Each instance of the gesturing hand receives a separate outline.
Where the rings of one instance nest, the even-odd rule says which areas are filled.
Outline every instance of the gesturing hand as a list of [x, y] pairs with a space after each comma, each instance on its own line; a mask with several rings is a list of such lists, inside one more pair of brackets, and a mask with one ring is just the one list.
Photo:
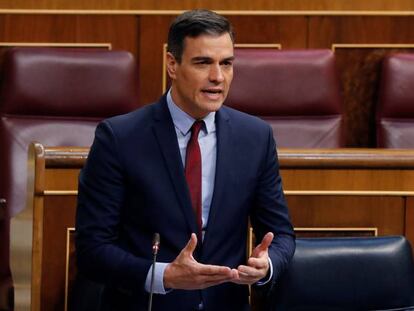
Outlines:
[[233, 280], [236, 273], [228, 267], [213, 265], [200, 264], [194, 259], [193, 254], [197, 244], [197, 236], [193, 233], [190, 239], [185, 247], [176, 258], [174, 261], [168, 264], [164, 272], [164, 287], [174, 289], [201, 289]]
[[267, 275], [269, 268], [268, 253], [268, 249], [274, 237], [273, 233], [268, 232], [263, 238], [260, 244], [256, 246], [247, 262], [247, 265], [240, 265], [237, 269], [237, 276], [234, 282], [240, 284], [247, 284], [251, 285], [262, 279]]

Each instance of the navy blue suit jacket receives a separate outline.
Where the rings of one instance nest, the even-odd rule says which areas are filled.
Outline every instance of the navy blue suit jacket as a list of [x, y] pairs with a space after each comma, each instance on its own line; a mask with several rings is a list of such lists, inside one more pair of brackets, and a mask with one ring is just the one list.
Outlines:
[[[80, 175], [76, 229], [76, 244], [79, 269], [91, 279], [106, 284], [102, 300], [101, 310], [146, 310], [148, 295], [143, 287], [151, 262], [151, 245], [153, 234], [157, 231], [161, 237], [161, 246], [158, 258], [159, 262], [172, 262], [188, 241], [191, 233], [197, 230], [181, 159], [175, 129], [164, 97], [158, 102], [127, 114], [105, 120], [98, 125], [87, 162]], [[215, 186], [207, 228], [203, 244], [199, 243], [194, 256], [199, 262], [226, 266], [234, 268], [246, 262], [246, 239], [249, 216], [258, 241], [269, 231], [274, 232], [275, 238], [269, 250], [274, 270], [274, 277], [266, 288], [271, 288], [275, 280], [285, 268], [293, 255], [295, 246], [294, 235], [282, 190], [272, 130], [266, 123], [259, 119], [223, 106], [216, 114], [217, 144], [217, 156]], [[196, 291], [174, 290], [166, 295], [154, 295], [153, 311], [181, 311], [192, 310], [202, 299], [207, 311], [235, 311], [248, 310], [248, 286], [227, 283]]]

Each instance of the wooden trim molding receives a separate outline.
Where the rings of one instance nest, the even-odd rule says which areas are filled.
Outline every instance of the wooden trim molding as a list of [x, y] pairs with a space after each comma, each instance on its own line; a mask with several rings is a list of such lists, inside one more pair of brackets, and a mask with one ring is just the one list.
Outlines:
[[[213, 10], [216, 12], [223, 15], [232, 16], [313, 16], [414, 16], [414, 11], [410, 9], [408, 10]], [[187, 10], [132, 10], [128, 9], [122, 10], [116, 10], [74, 9], [0, 9], [0, 14], [32, 14], [77, 15], [178, 15]]]
[[278, 156], [281, 169], [292, 168], [354, 168], [387, 168], [394, 169], [399, 168], [406, 169], [410, 169], [414, 168], [414, 150], [406, 149], [380, 149], [358, 148], [319, 149], [290, 149], [280, 148], [278, 151]]
[[370, 49], [377, 48], [391, 49], [400, 48], [414, 48], [414, 44], [387, 44], [389, 43], [381, 44], [343, 44], [333, 43], [331, 46], [332, 51], [334, 51], [337, 49], [345, 49], [350, 48], [348, 49], [361, 48], [372, 48]]
[[354, 232], [369, 232], [373, 233], [374, 236], [378, 236], [378, 228], [376, 227], [295, 227], [294, 230], [296, 232], [327, 232], [325, 233], [332, 232], [338, 232], [336, 233], [343, 232], [351, 233]]
[[[297, 190], [285, 190], [284, 193], [287, 196], [383, 196], [414, 197], [414, 191], [372, 191], [334, 190]], [[76, 190], [44, 190], [40, 195], [49, 196], [76, 196], [79, 192]]]
[[285, 190], [284, 193], [287, 196], [385, 196], [408, 197], [414, 196], [414, 191], [355, 191], [351, 190], [351, 191], [346, 190], [342, 191], [335, 190], [331, 191], [330, 190], [326, 191], [318, 190]]
[[78, 193], [78, 191], [76, 190], [46, 190], [41, 193], [45, 196], [76, 196]]
[[110, 43], [71, 43], [67, 42], [63, 43], [51, 42], [0, 42], [0, 47], [48, 47], [71, 48], [104, 48], [108, 50], [112, 50], [112, 44]]
[[68, 311], [68, 307], [69, 281], [69, 274], [70, 254], [70, 241], [71, 233], [75, 232], [75, 228], [71, 227], [67, 228], [66, 239], [66, 256], [65, 275], [65, 294], [64, 307], [64, 311]]

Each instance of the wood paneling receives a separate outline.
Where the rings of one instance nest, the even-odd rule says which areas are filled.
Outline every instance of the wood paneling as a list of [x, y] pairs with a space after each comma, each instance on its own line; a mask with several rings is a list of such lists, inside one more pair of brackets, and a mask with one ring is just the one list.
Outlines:
[[136, 55], [138, 50], [137, 44], [138, 30], [138, 17], [134, 16], [84, 15], [59, 15], [47, 14], [43, 15], [9, 14], [4, 15], [0, 15], [0, 42], [35, 42], [40, 43], [44, 42], [65, 43], [111, 43], [113, 48], [117, 50], [126, 50]]
[[405, 221], [405, 203], [404, 198], [400, 197], [368, 196], [300, 196], [288, 195], [287, 198], [288, 203], [293, 225], [296, 227], [315, 227], [334, 228], [371, 227], [378, 228], [378, 235], [404, 235]]
[[80, 170], [75, 168], [71, 169], [69, 168], [65, 170], [51, 168], [50, 170], [46, 171], [45, 182], [45, 189], [48, 190], [56, 191], [68, 189], [77, 189], [77, 180], [73, 180], [72, 176], [77, 176]]
[[288, 17], [284, 16], [228, 16], [228, 17], [234, 28], [236, 36], [236, 43], [277, 43], [281, 44], [283, 49], [302, 48], [306, 48], [307, 32], [307, 18], [304, 16], [292, 16]]
[[408, 0], [367, 0], [363, 1], [355, 0], [297, 0], [293, 1], [289, 0], [275, 0], [271, 1], [265, 0], [243, 0], [235, 1], [225, 0], [159, 0], [155, 1], [151, 0], [120, 0], [116, 1], [104, 0], [90, 0], [88, 1], [76, 0], [67, 1], [63, 0], [0, 0], [0, 7], [4, 9], [75, 9], [102, 10], [183, 10], [197, 8], [206, 8], [218, 10], [414, 10], [414, 5], [412, 1]]
[[330, 48], [333, 43], [355, 43], [364, 44], [395, 43], [410, 43], [414, 42], [414, 29], [412, 26], [414, 16], [324, 16], [309, 16], [309, 48]]
[[308, 191], [368, 191], [373, 192], [396, 191], [414, 191], [414, 150], [364, 149], [315, 149], [311, 150], [303, 149], [279, 149], [278, 152], [282, 178], [285, 191], [295, 190]]
[[[43, 235], [48, 242], [43, 244], [42, 259], [41, 307], [41, 310], [64, 310], [66, 259], [66, 249], [67, 227], [74, 227], [74, 223], [76, 206], [77, 195], [73, 196], [46, 196], [44, 201], [43, 230]], [[65, 260], [56, 260], [56, 256], [63, 259]], [[48, 276], [53, 274], [53, 279]]]
[[162, 93], [163, 52], [163, 45], [167, 42], [167, 38], [169, 26], [174, 17], [175, 16], [141, 16], [139, 26], [141, 31], [139, 36], [140, 44], [139, 62], [140, 82], [140, 102], [146, 104], [158, 100]]

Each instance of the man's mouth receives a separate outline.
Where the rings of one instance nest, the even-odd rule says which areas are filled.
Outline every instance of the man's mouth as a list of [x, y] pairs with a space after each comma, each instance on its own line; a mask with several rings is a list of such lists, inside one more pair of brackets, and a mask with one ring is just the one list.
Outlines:
[[221, 89], [203, 89], [202, 92], [208, 94], [220, 94], [224, 91]]

